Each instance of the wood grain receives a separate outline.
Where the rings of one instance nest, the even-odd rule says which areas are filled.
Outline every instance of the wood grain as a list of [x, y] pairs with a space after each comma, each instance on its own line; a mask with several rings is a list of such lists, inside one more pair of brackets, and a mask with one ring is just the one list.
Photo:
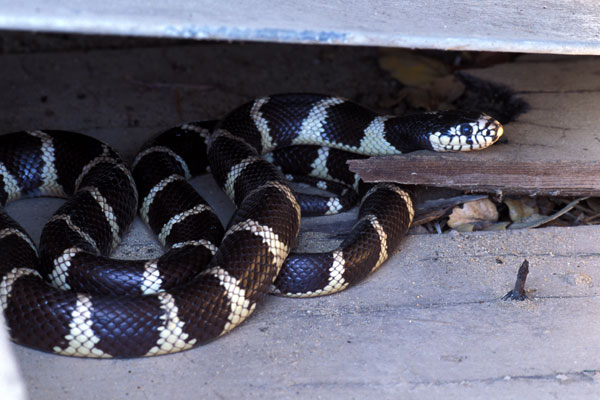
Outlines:
[[398, 156], [349, 161], [350, 169], [361, 176], [365, 180], [371, 182], [391, 181], [406, 184], [424, 185], [454, 188], [477, 192], [493, 192], [505, 194], [515, 194], [565, 196], [600, 196], [600, 161], [594, 162], [559, 161], [519, 161], [481, 160], [463, 157], [462, 154], [451, 154], [443, 155], [422, 152]]

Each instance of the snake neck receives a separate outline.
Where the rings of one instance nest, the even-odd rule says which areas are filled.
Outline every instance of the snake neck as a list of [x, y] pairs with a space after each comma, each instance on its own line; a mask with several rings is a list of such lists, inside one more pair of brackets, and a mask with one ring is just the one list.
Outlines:
[[422, 119], [422, 116], [413, 115], [393, 116], [385, 121], [384, 139], [400, 152], [405, 153], [420, 150], [431, 150], [433, 149], [429, 139], [431, 132], [431, 125]]

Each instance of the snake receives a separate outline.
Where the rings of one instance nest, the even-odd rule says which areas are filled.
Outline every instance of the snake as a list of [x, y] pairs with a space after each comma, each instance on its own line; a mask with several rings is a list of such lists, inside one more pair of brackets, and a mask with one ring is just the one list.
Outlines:
[[[84, 134], [54, 130], [23, 131], [0, 135], [0, 307], [13, 342], [44, 351], [74, 357], [125, 358], [162, 355], [187, 350], [226, 334], [247, 319], [267, 292], [294, 297], [308, 297], [336, 293], [360, 281], [382, 265], [398, 247], [414, 216], [412, 191], [396, 183], [365, 184], [344, 165], [348, 158], [400, 154], [422, 149], [438, 151], [463, 151], [483, 149], [496, 142], [503, 132], [502, 124], [484, 113], [460, 111], [427, 112], [396, 116], [383, 115], [341, 97], [303, 93], [275, 95], [254, 99], [232, 110], [217, 122], [191, 122], [165, 131], [145, 144], [129, 168], [117, 152], [107, 144]], [[302, 214], [331, 214], [349, 208], [353, 196], [361, 200], [355, 225], [335, 250], [319, 253], [295, 254]], [[62, 197], [66, 199], [43, 228], [38, 248], [24, 229], [3, 210], [7, 203], [22, 198], [43, 196]], [[138, 213], [166, 249], [160, 257], [144, 260], [122, 260], [109, 257]], [[188, 180], [208, 170], [238, 208], [224, 229], [208, 203], [193, 189]], [[288, 180], [293, 178], [333, 192], [331, 197], [295, 194]]]

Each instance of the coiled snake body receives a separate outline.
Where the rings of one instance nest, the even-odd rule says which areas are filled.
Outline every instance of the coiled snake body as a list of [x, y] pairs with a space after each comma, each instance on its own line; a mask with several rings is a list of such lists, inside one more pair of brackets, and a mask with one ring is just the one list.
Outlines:
[[[311, 296], [336, 292], [361, 279], [380, 266], [397, 247], [413, 219], [411, 194], [395, 184], [365, 185], [341, 166], [347, 157], [341, 150], [364, 155], [394, 154], [421, 149], [448, 151], [480, 149], [493, 144], [503, 132], [500, 124], [484, 114], [448, 112], [401, 117], [382, 116], [341, 98], [306, 94], [286, 94], [257, 99], [236, 109], [209, 131], [209, 124], [193, 123], [169, 130], [148, 143], [135, 159], [131, 175], [117, 153], [107, 145], [83, 135], [59, 131], [26, 131], [0, 136], [0, 206], [22, 197], [43, 196], [68, 197], [42, 231], [39, 252], [23, 229], [0, 209], [0, 305], [13, 340], [28, 346], [65, 355], [85, 357], [130, 357], [159, 355], [187, 349], [228, 332], [247, 318], [267, 291], [293, 296]], [[362, 194], [358, 222], [341, 245], [331, 253], [291, 254], [300, 228], [300, 206], [283, 175], [273, 162], [292, 175], [298, 174], [319, 187], [330, 185], [341, 195], [329, 198], [299, 197], [304, 212], [334, 213], [344, 209], [348, 185]], [[138, 208], [142, 219], [151, 227], [167, 250], [160, 258], [140, 261], [109, 259], [108, 255], [131, 224]], [[207, 160], [214, 178], [238, 207], [225, 233], [207, 203], [188, 185], [187, 178], [205, 171]]]

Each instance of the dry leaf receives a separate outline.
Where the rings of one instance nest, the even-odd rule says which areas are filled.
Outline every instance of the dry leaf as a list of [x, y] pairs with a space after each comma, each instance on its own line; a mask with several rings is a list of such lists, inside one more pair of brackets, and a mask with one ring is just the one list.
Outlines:
[[405, 96], [405, 100], [408, 106], [414, 109], [419, 109], [430, 110], [432, 106], [432, 101], [430, 92], [426, 90], [420, 88], [410, 87], [404, 87], [401, 91]]
[[398, 96], [382, 95], [379, 99], [377, 103], [377, 106], [382, 109], [390, 109], [396, 106], [403, 100], [403, 96]]
[[525, 219], [521, 222], [516, 222], [510, 225], [509, 229], [521, 229], [534, 228], [546, 224], [551, 224], [557, 226], [562, 226], [568, 224], [565, 222], [557, 219], [572, 209], [580, 202], [588, 199], [588, 197], [582, 197], [572, 201], [560, 210], [552, 215], [548, 216], [544, 216], [537, 214], [535, 214]]
[[535, 199], [529, 198], [521, 198], [515, 199], [507, 198], [503, 200], [509, 209], [509, 216], [512, 222], [520, 222], [525, 220], [535, 215], [538, 215], [538, 210], [537, 205]]
[[435, 80], [448, 74], [448, 69], [444, 64], [434, 59], [403, 50], [388, 50], [383, 52], [379, 59], [379, 63], [380, 67], [386, 70], [396, 79], [406, 86], [416, 87], [424, 89], [430, 89]]
[[501, 222], [494, 223], [487, 226], [482, 230], [489, 231], [503, 231], [507, 229], [511, 222], [507, 221], [503, 221]]
[[546, 197], [538, 197], [537, 200], [536, 204], [538, 209], [538, 213], [542, 215], [548, 215], [552, 213], [553, 213], [556, 208], [556, 203], [552, 202], [550, 198]]
[[490, 225], [498, 220], [498, 212], [494, 203], [487, 198], [466, 203], [461, 208], [455, 207], [449, 217], [448, 224], [451, 228], [466, 224], [473, 224], [477, 227], [482, 228]]
[[460, 232], [471, 232], [474, 230], [475, 226], [474, 224], [470, 223], [466, 223], [464, 224], [460, 224], [453, 227], [454, 230]]
[[444, 103], [449, 105], [457, 100], [464, 92], [466, 88], [464, 84], [453, 75], [449, 75], [436, 79], [433, 83], [431, 89], [431, 95], [440, 101], [438, 103]]

